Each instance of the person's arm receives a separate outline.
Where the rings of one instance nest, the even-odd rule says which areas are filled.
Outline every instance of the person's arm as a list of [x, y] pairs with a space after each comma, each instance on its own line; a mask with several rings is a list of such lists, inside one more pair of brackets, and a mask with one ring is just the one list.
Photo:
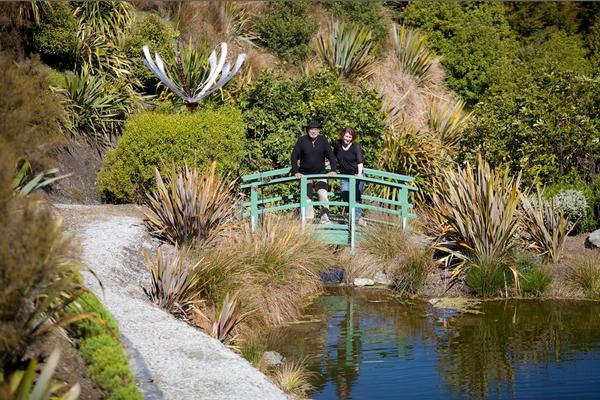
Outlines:
[[291, 174], [292, 174], [297, 177], [301, 177], [302, 175], [299, 171], [298, 163], [301, 152], [301, 138], [299, 138], [296, 143], [292, 151], [291, 156]]
[[364, 163], [364, 159], [362, 150], [359, 144], [355, 143], [354, 144], [356, 147], [357, 168], [357, 175], [362, 175], [363, 173]]
[[335, 156], [328, 141], [324, 138], [323, 137], [325, 148], [326, 158], [329, 160], [331, 169], [329, 173], [330, 174], [335, 174], [337, 170], [337, 161]]

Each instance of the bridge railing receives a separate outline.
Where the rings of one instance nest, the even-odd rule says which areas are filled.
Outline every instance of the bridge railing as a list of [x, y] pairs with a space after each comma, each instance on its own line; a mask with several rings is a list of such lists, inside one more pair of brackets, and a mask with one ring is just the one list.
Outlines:
[[[249, 200], [244, 202], [244, 217], [249, 217], [253, 229], [257, 228], [260, 217], [269, 212], [292, 210], [299, 210], [300, 218], [304, 226], [307, 222], [308, 207], [319, 206], [342, 206], [348, 208], [348, 224], [323, 224], [316, 227], [317, 231], [326, 241], [336, 244], [349, 244], [353, 249], [358, 238], [355, 214], [356, 208], [388, 214], [398, 217], [397, 225], [401, 226], [405, 231], [408, 227], [408, 220], [416, 216], [411, 212], [412, 206], [408, 194], [418, 190], [414, 185], [413, 177], [368, 168], [364, 168], [364, 176], [337, 174], [333, 175], [321, 174], [303, 175], [300, 179], [290, 175], [290, 168], [283, 168], [274, 170], [252, 174], [242, 176], [242, 190], [249, 190]], [[348, 200], [308, 201], [307, 186], [308, 181], [317, 179], [330, 181], [343, 180], [349, 180]], [[366, 194], [362, 194], [362, 202], [357, 201], [356, 186], [361, 181], [373, 186], [381, 186], [396, 189], [389, 192], [394, 193], [394, 198], [390, 199]], [[263, 190], [296, 182], [301, 186], [295, 193], [262, 197]], [[366, 219], [373, 223], [390, 223], [389, 220]], [[339, 192], [329, 192], [328, 198], [339, 198]]]

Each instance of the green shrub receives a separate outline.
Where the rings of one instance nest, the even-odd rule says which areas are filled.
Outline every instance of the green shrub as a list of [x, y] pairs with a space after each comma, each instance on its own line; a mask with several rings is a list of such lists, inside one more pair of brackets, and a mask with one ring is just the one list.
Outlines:
[[127, 121], [124, 132], [116, 147], [107, 153], [98, 177], [99, 189], [104, 199], [117, 202], [128, 202], [141, 200], [145, 192], [155, 187], [155, 166], [165, 173], [173, 164], [177, 169], [187, 165], [203, 168], [208, 166], [214, 159], [221, 170], [236, 170], [243, 155], [245, 126], [240, 111], [229, 106], [218, 109], [205, 110], [177, 115], [168, 115], [149, 112], [136, 115]]
[[381, 98], [374, 90], [346, 87], [330, 73], [322, 73], [311, 76], [305, 76], [296, 80], [276, 76], [266, 71], [258, 79], [246, 86], [239, 98], [238, 103], [243, 112], [248, 129], [248, 153], [250, 158], [244, 166], [250, 170], [264, 170], [283, 167], [289, 165], [289, 157], [294, 144], [298, 137], [304, 134], [304, 127], [310, 118], [318, 118], [323, 124], [322, 133], [331, 141], [338, 138], [339, 132], [346, 125], [354, 126], [365, 155], [365, 165], [375, 166], [381, 144], [381, 138], [385, 128], [385, 114], [381, 112]]
[[474, 110], [474, 115], [467, 127], [463, 139], [465, 153], [472, 153], [478, 148], [491, 163], [508, 165], [514, 174], [522, 170], [525, 183], [551, 184], [559, 181], [562, 176], [575, 176], [589, 183], [595, 173], [595, 165], [600, 149], [600, 79], [581, 77], [573, 72], [549, 72], [545, 70], [528, 72], [523, 64], [512, 69], [512, 84], [490, 89], [490, 93]]
[[136, 22], [130, 34], [124, 40], [123, 48], [124, 54], [132, 60], [131, 71], [132, 75], [140, 82], [144, 90], [150, 93], [156, 92], [156, 86], [159, 81], [151, 71], [144, 65], [143, 61], [142, 46], [148, 45], [153, 56], [156, 51], [163, 59], [174, 56], [174, 40], [177, 36], [177, 32], [166, 22], [154, 14], [150, 14], [145, 16], [142, 20]]
[[479, 101], [490, 85], [494, 83], [499, 70], [503, 69], [518, 54], [518, 45], [508, 23], [505, 9], [502, 3], [485, 2], [473, 3], [443, 2], [409, 2], [402, 14], [403, 22], [427, 33], [429, 45], [434, 52], [442, 56], [442, 62], [448, 74], [446, 82], [449, 88], [461, 95], [469, 105], [474, 105]]
[[104, 307], [97, 297], [90, 293], [85, 293], [71, 310], [89, 312], [97, 314], [96, 318], [78, 321], [71, 326], [72, 333], [80, 339], [80, 353], [88, 365], [87, 369], [91, 378], [99, 384], [102, 389], [108, 392], [108, 399], [115, 400], [143, 399], [135, 385], [133, 375], [129, 367], [128, 361], [122, 348], [119, 339], [120, 334], [118, 327], [110, 314]]
[[507, 269], [505, 264], [502, 260], [485, 257], [481, 257], [468, 265], [468, 270], [466, 274], [465, 281], [467, 285], [476, 295], [484, 297], [493, 297], [502, 295], [506, 287], [512, 287], [513, 280], [511, 272]]
[[39, 26], [34, 29], [32, 40], [34, 49], [42, 55], [42, 59], [47, 63], [53, 66], [64, 67], [68, 67], [72, 66], [75, 52], [77, 45], [77, 34], [78, 22], [67, 3], [56, 2], [50, 6], [44, 7], [44, 15]]
[[383, 18], [384, 10], [383, 2], [373, 1], [329, 1], [325, 3], [334, 16], [343, 21], [365, 27], [374, 33], [374, 38], [378, 41], [383, 40], [387, 34], [390, 27], [387, 19]]
[[317, 23], [307, 11], [307, 4], [302, 2], [273, 2], [267, 8], [263, 14], [257, 19], [255, 28], [258, 35], [260, 44], [272, 50], [281, 57], [286, 60], [292, 62], [298, 62], [304, 59], [309, 53], [309, 42], [317, 27]]

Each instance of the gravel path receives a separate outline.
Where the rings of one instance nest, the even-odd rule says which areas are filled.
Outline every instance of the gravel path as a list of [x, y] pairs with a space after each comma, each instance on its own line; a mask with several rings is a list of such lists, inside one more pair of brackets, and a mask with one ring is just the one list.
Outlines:
[[140, 288], [149, 282], [149, 274], [140, 256], [142, 249], [153, 250], [158, 244], [148, 236], [134, 207], [57, 205], [60, 214], [64, 219], [66, 228], [81, 240], [83, 260], [102, 282], [104, 291], [88, 272], [84, 277], [86, 283], [101, 299], [116, 320], [125, 338], [125, 343], [134, 347], [128, 354], [136, 353], [144, 360], [133, 360], [133, 369], [140, 381], [140, 386], [145, 398], [150, 399], [160, 398], [181, 400], [190, 399], [286, 399], [285, 394], [246, 361], [214, 339], [172, 316], [148, 301]]

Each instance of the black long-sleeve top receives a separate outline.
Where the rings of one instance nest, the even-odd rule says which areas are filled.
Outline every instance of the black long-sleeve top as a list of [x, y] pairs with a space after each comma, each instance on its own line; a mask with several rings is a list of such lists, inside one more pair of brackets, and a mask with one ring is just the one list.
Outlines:
[[[291, 173], [294, 174], [299, 172], [305, 174], [314, 174], [325, 173], [325, 157], [329, 160], [332, 171], [336, 171], [337, 167], [336, 159], [330, 146], [326, 139], [321, 135], [317, 136], [314, 141], [307, 134], [298, 139], [293, 149], [291, 156], [291, 162], [292, 166]], [[300, 160], [300, 166], [297, 165]]]
[[358, 164], [364, 163], [364, 159], [362, 149], [358, 143], [353, 142], [348, 149], [344, 151], [342, 143], [339, 139], [334, 146], [334, 155], [336, 156], [339, 167], [340, 173], [344, 174], [353, 175], [358, 174]]

